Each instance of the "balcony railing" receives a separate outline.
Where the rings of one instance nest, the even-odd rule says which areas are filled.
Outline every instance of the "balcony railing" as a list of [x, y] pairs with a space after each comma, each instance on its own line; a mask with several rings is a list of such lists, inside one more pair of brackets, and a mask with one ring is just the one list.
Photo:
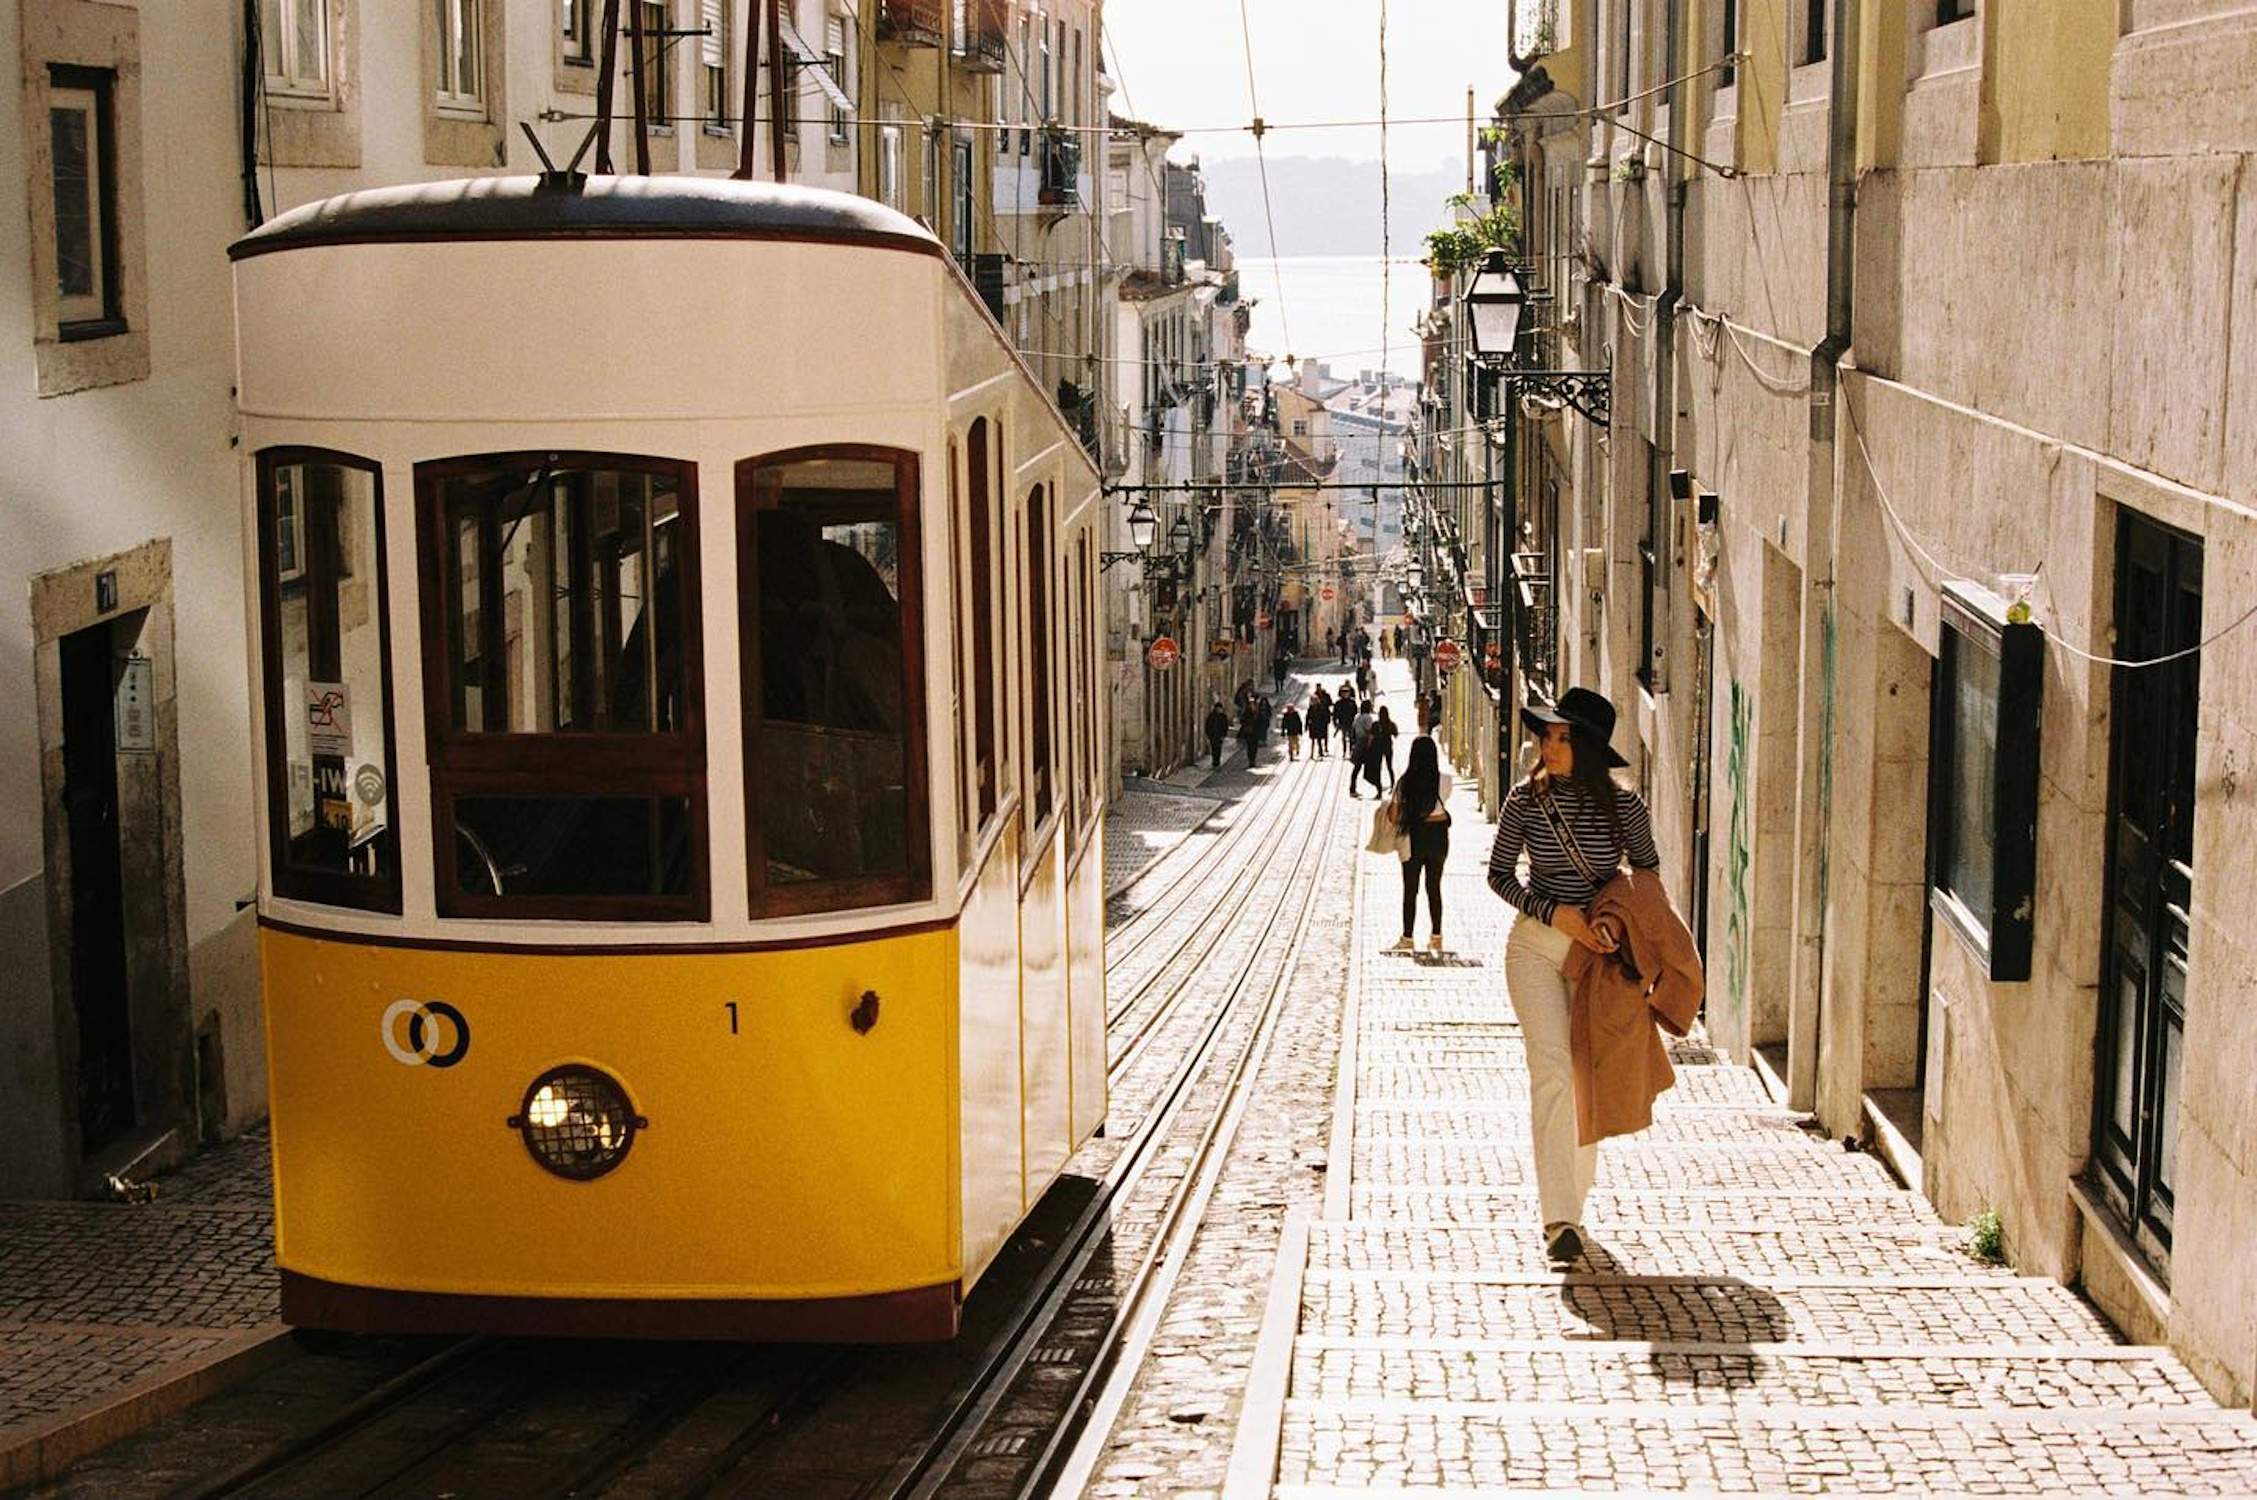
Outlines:
[[882, 42], [889, 41], [912, 47], [937, 47], [947, 44], [949, 33], [949, 0], [879, 0], [877, 20], [877, 39]]
[[1079, 185], [1081, 145], [1078, 135], [1056, 127], [1045, 126], [1038, 139], [1041, 168], [1038, 203], [1045, 206], [1077, 209], [1080, 205]]
[[961, 64], [969, 73], [1000, 74], [1006, 71], [1008, 58], [1009, 18], [1009, 0], [957, 0], [965, 6], [960, 57]]

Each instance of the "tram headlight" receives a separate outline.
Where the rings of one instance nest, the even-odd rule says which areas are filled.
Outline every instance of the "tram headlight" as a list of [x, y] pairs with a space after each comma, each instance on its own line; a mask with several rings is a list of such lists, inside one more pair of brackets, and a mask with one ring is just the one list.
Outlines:
[[506, 1123], [518, 1131], [535, 1162], [555, 1175], [577, 1181], [593, 1180], [613, 1170], [623, 1160], [647, 1120], [637, 1115], [619, 1082], [595, 1068], [567, 1064], [542, 1074], [527, 1089], [520, 1112]]

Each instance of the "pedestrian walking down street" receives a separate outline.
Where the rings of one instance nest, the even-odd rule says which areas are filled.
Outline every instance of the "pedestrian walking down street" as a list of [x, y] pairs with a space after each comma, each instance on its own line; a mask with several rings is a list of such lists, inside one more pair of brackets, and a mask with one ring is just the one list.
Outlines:
[[1332, 710], [1330, 696], [1320, 683], [1312, 692], [1307, 719], [1307, 728], [1311, 741], [1313, 759], [1328, 759], [1328, 746], [1332, 725]]
[[1255, 700], [1256, 716], [1255, 745], [1257, 752], [1265, 745], [1274, 719], [1274, 712], [1271, 698], [1266, 695], [1260, 695]]
[[1217, 695], [1204, 722], [1204, 729], [1209, 748], [1211, 769], [1220, 769], [1222, 749], [1230, 731], [1230, 720], [1224, 709], [1223, 700]]
[[1375, 759], [1383, 764], [1389, 788], [1397, 783], [1394, 766], [1393, 746], [1400, 727], [1393, 722], [1386, 706], [1381, 706], [1378, 711], [1378, 738], [1375, 747]]
[[1384, 790], [1380, 777], [1383, 762], [1388, 769], [1389, 785], [1393, 783], [1392, 762], [1392, 743], [1397, 730], [1385, 707], [1378, 707], [1375, 713], [1367, 700], [1366, 713], [1372, 716], [1362, 738], [1362, 762], [1364, 779], [1370, 783], [1376, 797]]
[[1303, 730], [1303, 721], [1296, 707], [1289, 703], [1280, 717], [1280, 725], [1288, 744], [1289, 762], [1297, 762]]
[[[1577, 945], [1595, 953], [1611, 953], [1617, 941], [1588, 922], [1585, 910], [1625, 860], [1639, 870], [1659, 870], [1648, 808], [1638, 793], [1617, 783], [1612, 770], [1626, 764], [1610, 745], [1617, 710], [1602, 695], [1580, 686], [1563, 694], [1555, 708], [1523, 707], [1521, 718], [1540, 738], [1538, 767], [1506, 794], [1486, 872], [1489, 886], [1517, 909], [1504, 957], [1508, 992], [1527, 1050], [1534, 1159], [1547, 1256], [1557, 1263], [1573, 1262], [1583, 1251], [1581, 1216], [1596, 1168], [1596, 1145], [1580, 1145], [1573, 1075], [1569, 985], [1563, 968]], [[1524, 854], [1529, 868], [1525, 881], [1518, 870]]]
[[1434, 739], [1421, 735], [1411, 743], [1404, 775], [1397, 782], [1388, 810], [1399, 835], [1398, 853], [1403, 866], [1402, 933], [1390, 952], [1413, 953], [1419, 886], [1424, 885], [1430, 917], [1429, 954], [1443, 953], [1442, 874], [1448, 854], [1451, 819], [1447, 804], [1453, 785], [1451, 774], [1441, 769]]
[[[1372, 737], [1377, 720], [1369, 699], [1358, 702], [1352, 725], [1353, 747], [1349, 769], [1349, 787], [1351, 798], [1358, 798], [1357, 782], [1369, 774]], [[1378, 784], [1374, 778], [1375, 796]]]
[[1239, 736], [1246, 759], [1246, 764], [1250, 768], [1255, 764], [1258, 750], [1259, 736], [1259, 716], [1258, 701], [1249, 694], [1241, 710], [1239, 725]]
[[1291, 661], [1287, 652], [1282, 647], [1278, 652], [1273, 663], [1273, 692], [1282, 693], [1290, 670]]
[[1343, 682], [1333, 706], [1334, 726], [1339, 742], [1342, 758], [1348, 762], [1350, 770], [1350, 789], [1352, 794], [1356, 766], [1354, 724], [1357, 714], [1357, 705], [1351, 683]]

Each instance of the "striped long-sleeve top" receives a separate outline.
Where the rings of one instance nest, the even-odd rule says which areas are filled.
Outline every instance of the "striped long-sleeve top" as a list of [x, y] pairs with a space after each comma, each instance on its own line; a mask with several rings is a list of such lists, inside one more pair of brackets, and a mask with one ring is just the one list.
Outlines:
[[[1584, 908], [1597, 896], [1597, 888], [1578, 871], [1537, 799], [1541, 794], [1533, 781], [1523, 781], [1510, 790], [1498, 815], [1496, 836], [1487, 866], [1488, 885], [1504, 899], [1537, 920], [1549, 923], [1561, 902]], [[1601, 876], [1609, 879], [1626, 854], [1630, 864], [1639, 869], [1658, 869], [1660, 863], [1645, 802], [1634, 790], [1617, 788], [1621, 843], [1617, 843], [1614, 825], [1584, 787], [1571, 781], [1552, 785], [1551, 796], [1587, 862]], [[1529, 867], [1525, 884], [1518, 870], [1524, 851]]]

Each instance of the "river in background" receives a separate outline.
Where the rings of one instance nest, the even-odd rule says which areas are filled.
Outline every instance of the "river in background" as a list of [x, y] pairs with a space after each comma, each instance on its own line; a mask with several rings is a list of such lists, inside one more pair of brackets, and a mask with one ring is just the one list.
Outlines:
[[1420, 348], [1411, 324], [1424, 313], [1431, 300], [1431, 280], [1425, 265], [1411, 257], [1330, 257], [1238, 258], [1242, 296], [1254, 303], [1248, 348], [1275, 357], [1316, 358], [1330, 365], [1335, 376], [1352, 377], [1358, 370], [1381, 368], [1383, 339], [1387, 348], [1384, 366], [1413, 381], [1422, 377]]

